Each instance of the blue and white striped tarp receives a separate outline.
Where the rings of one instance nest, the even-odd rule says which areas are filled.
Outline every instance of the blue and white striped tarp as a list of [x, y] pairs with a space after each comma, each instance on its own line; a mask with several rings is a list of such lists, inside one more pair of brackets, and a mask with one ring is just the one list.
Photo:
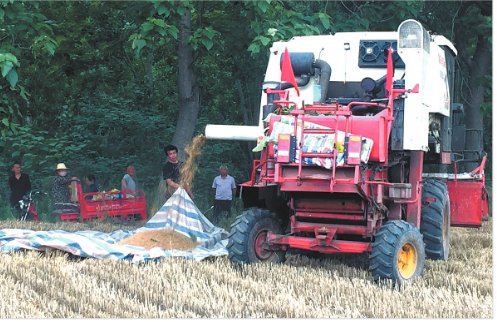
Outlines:
[[[220, 256], [227, 255], [227, 233], [224, 229], [214, 226], [201, 212], [195, 205], [184, 189], [179, 188], [173, 195], [143, 227], [132, 231], [123, 229], [108, 233], [93, 231], [87, 231], [69, 232], [61, 230], [43, 231], [37, 231], [21, 229], [0, 229], [0, 252], [15, 252], [23, 249], [43, 251], [49, 249], [57, 249], [81, 257], [104, 259], [114, 259], [129, 260], [133, 262], [139, 262], [173, 256], [199, 260], [212, 256]], [[142, 247], [127, 245], [120, 245], [116, 243], [141, 231], [162, 228], [169, 228], [188, 237], [195, 237], [199, 245], [191, 251], [167, 250], [157, 247], [147, 250]]]

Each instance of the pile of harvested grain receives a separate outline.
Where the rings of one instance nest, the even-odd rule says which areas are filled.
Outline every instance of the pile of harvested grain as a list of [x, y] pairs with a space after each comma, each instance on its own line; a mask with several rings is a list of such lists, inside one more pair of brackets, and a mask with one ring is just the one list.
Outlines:
[[180, 178], [181, 176], [180, 186], [184, 187], [187, 191], [191, 190], [193, 181], [197, 168], [196, 159], [201, 153], [201, 149], [206, 139], [204, 135], [200, 134], [194, 138], [190, 144], [185, 147], [185, 151], [188, 156], [181, 169], [180, 170]]
[[158, 229], [156, 230], [148, 230], [142, 231], [128, 238], [122, 240], [117, 244], [122, 245], [132, 245], [139, 246], [143, 247], [148, 250], [154, 247], [159, 247], [164, 249], [187, 250], [191, 250], [197, 246], [198, 244], [191, 239], [173, 230], [169, 229]]

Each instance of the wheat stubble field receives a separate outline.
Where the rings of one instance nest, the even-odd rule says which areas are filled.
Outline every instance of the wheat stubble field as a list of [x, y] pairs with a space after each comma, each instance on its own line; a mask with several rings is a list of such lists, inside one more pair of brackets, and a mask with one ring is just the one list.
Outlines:
[[[449, 262], [427, 261], [424, 278], [399, 290], [386, 285], [379, 285], [370, 281], [366, 256], [333, 256], [320, 260], [296, 255], [290, 256], [284, 265], [255, 265], [236, 267], [225, 258], [213, 258], [199, 262], [177, 259], [170, 259], [139, 265], [122, 262], [73, 259], [60, 252], [41, 253], [32, 251], [10, 254], [0, 254], [0, 318], [236, 318], [240, 317], [321, 318], [491, 318], [493, 313], [492, 286], [492, 222], [488, 221], [479, 229], [453, 228]], [[1, 227], [46, 230], [50, 229], [111, 231], [120, 228], [111, 224], [62, 224], [1, 222]]]

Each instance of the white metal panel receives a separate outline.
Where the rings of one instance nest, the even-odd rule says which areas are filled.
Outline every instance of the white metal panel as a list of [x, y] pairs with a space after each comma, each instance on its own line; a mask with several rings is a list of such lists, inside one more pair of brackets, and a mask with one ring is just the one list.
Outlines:
[[425, 93], [423, 97], [425, 106], [428, 106], [428, 111], [432, 113], [439, 113], [449, 117], [450, 113], [450, 98], [448, 78], [445, 56], [445, 51], [432, 41], [430, 50], [430, 54], [427, 68], [425, 68], [426, 75], [430, 75], [426, 79]]
[[424, 97], [426, 88], [426, 70], [429, 59], [429, 55], [423, 48], [399, 48], [398, 52], [405, 64], [405, 89], [411, 89], [418, 85], [419, 87], [419, 93], [410, 93], [406, 94], [404, 109], [404, 131], [403, 146], [405, 150], [422, 150], [427, 151], [428, 147], [428, 136], [429, 122], [428, 107], [425, 103]]
[[231, 140], [252, 141], [256, 141], [258, 137], [263, 135], [263, 128], [256, 126], [229, 125], [218, 125], [208, 124], [205, 129], [205, 135], [207, 139], [220, 139]]
[[[332, 35], [324, 35], [295, 37], [287, 42], [275, 42], [270, 50], [270, 55], [264, 81], [267, 82], [280, 82], [281, 78], [280, 61], [280, 57], [286, 47], [291, 52], [295, 53], [302, 52], [313, 52], [315, 59], [325, 60], [331, 66], [331, 76], [330, 81], [350, 82], [351, 81], [359, 82], [366, 77], [370, 77], [377, 80], [386, 74], [386, 68], [362, 68], [358, 65], [360, 45], [360, 40], [397, 40], [397, 32], [345, 32]], [[314, 85], [318, 84], [318, 77], [312, 77], [307, 85], [299, 88], [300, 96], [296, 96], [296, 90], [290, 89], [289, 99], [294, 102], [299, 106], [303, 103], [311, 105], [314, 101]], [[261, 92], [260, 116], [262, 113], [262, 108], [267, 102], [266, 94]], [[403, 73], [403, 69], [397, 68], [395, 72], [395, 77], [400, 77]], [[258, 125], [262, 127], [262, 119]]]
[[[429, 46], [426, 50], [413, 48], [403, 49], [399, 48], [398, 52], [406, 65], [406, 69], [396, 68], [394, 79], [404, 77], [406, 89], [412, 89], [415, 85], [419, 85], [419, 93], [410, 93], [405, 95], [404, 128], [404, 150], [428, 150], [429, 113], [438, 113], [449, 116], [450, 110], [450, 104], [444, 52], [439, 46], [448, 46], [456, 55], [457, 52], [452, 44], [444, 36], [433, 36]], [[398, 40], [398, 32], [346, 32], [333, 35], [295, 37], [287, 42], [275, 42], [270, 50], [270, 55], [264, 81], [269, 82], [281, 82], [280, 57], [286, 48], [291, 52], [312, 52], [316, 59], [325, 60], [330, 66], [332, 71], [330, 81], [339, 82], [359, 82], [365, 77], [377, 79], [385, 75], [387, 69], [359, 67], [358, 62], [360, 40]], [[301, 96], [297, 96], [295, 90], [290, 89], [289, 99], [299, 106], [303, 104], [311, 104], [314, 100], [314, 85], [318, 84], [318, 79], [315, 75], [310, 80], [308, 84], [299, 88]], [[267, 103], [266, 93], [262, 92], [260, 111], [262, 117], [262, 107]], [[263, 127], [262, 118], [259, 123], [259, 127]]]

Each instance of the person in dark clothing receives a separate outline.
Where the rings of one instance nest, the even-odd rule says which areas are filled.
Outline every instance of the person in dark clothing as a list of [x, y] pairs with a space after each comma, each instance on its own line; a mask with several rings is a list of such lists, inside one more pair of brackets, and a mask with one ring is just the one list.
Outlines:
[[71, 197], [70, 193], [69, 184], [73, 181], [79, 180], [75, 177], [71, 177], [67, 175], [67, 168], [64, 163], [58, 163], [56, 169], [56, 175], [54, 178], [52, 190], [53, 212], [54, 215], [59, 215], [66, 212], [79, 212], [79, 208], [78, 205], [71, 202]]
[[11, 169], [12, 174], [9, 178], [9, 186], [11, 191], [10, 198], [10, 202], [12, 207], [17, 208], [19, 207], [19, 202], [23, 197], [25, 195], [31, 190], [31, 183], [28, 174], [22, 173], [21, 166], [19, 162], [14, 162]]
[[95, 176], [93, 174], [89, 174], [85, 177], [86, 191], [84, 192], [88, 193], [95, 192], [99, 192], [99, 187], [97, 183], [96, 182]]
[[180, 169], [183, 163], [178, 160], [178, 150], [176, 146], [172, 145], [169, 145], [163, 148], [167, 158], [167, 162], [164, 164], [162, 169], [163, 179], [166, 183], [166, 191], [165, 196], [166, 200], [169, 199], [179, 186], [180, 180]]

